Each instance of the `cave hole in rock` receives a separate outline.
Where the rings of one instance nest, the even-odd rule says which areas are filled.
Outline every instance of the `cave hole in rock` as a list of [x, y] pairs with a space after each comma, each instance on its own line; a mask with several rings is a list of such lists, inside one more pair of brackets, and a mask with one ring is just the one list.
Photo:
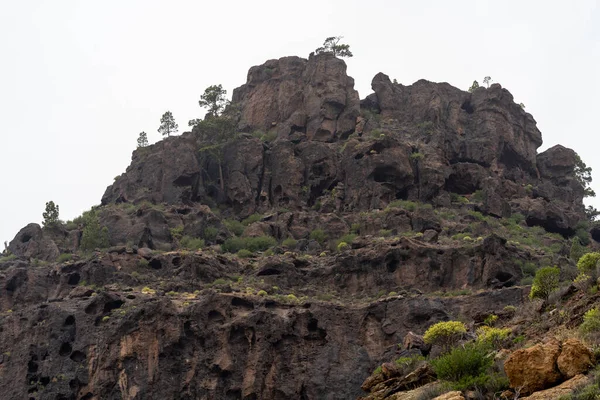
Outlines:
[[176, 186], [192, 186], [193, 183], [196, 177], [196, 173], [191, 175], [182, 175], [177, 178], [172, 183]]
[[67, 396], [62, 394], [58, 394], [55, 398], [55, 400], [68, 400]]
[[191, 209], [187, 208], [179, 208], [175, 210], [176, 213], [182, 215], [186, 215], [190, 213], [191, 211]]
[[50, 382], [50, 377], [46, 376], [41, 376], [39, 382], [42, 386], [47, 386]]
[[208, 314], [208, 320], [212, 322], [220, 322], [224, 321], [225, 318], [224, 317], [219, 311], [215, 310], [211, 310]]
[[275, 268], [267, 268], [257, 273], [257, 276], [262, 276], [279, 275], [282, 273], [281, 271]]
[[363, 153], [359, 153], [355, 155], [354, 158], [354, 159], [359, 160], [363, 158], [364, 156], [364, 154]]
[[106, 302], [103, 309], [104, 313], [108, 313], [115, 309], [117, 309], [121, 307], [125, 302], [120, 299], [116, 299]]
[[71, 354], [72, 350], [72, 346], [68, 343], [63, 343], [60, 347], [59, 351], [59, 355], [62, 356], [67, 356]]
[[238, 297], [234, 297], [231, 301], [231, 305], [235, 307], [240, 307], [244, 308], [249, 309], [249, 310], [254, 309], [254, 305], [251, 301]]
[[473, 106], [470, 101], [471, 100], [465, 100], [462, 104], [460, 108], [469, 114], [472, 114], [475, 110]]
[[82, 386], [81, 383], [78, 378], [75, 378], [69, 381], [69, 387], [72, 389], [78, 389]]
[[548, 232], [553, 233], [557, 233], [561, 235], [566, 239], [575, 235], [575, 230], [571, 228], [564, 228], [559, 226], [557, 221], [553, 219], [549, 218], [545, 219], [541, 219], [533, 217], [527, 217], [525, 223], [530, 227], [535, 226], [539, 226], [543, 228]]
[[454, 193], [461, 195], [466, 195], [471, 194], [480, 189], [479, 185], [471, 180], [469, 176], [453, 173], [445, 180], [445, 189], [447, 192]]
[[87, 393], [82, 397], [81, 398], [80, 400], [90, 400], [94, 397], [93, 393], [89, 392]]
[[314, 318], [311, 318], [308, 323], [307, 327], [308, 331], [313, 332], [317, 331], [318, 329], [318, 320]]
[[182, 262], [182, 258], [177, 256], [178, 257], [174, 257], [171, 262], [176, 267], [177, 267], [181, 266]]
[[153, 258], [155, 259], [150, 260], [148, 265], [152, 268], [158, 270], [162, 268], [162, 263], [159, 259]]
[[66, 282], [70, 285], [75, 285], [79, 284], [81, 278], [79, 273], [73, 273], [68, 276], [68, 282]]
[[32, 374], [37, 372], [39, 367], [38, 366], [37, 361], [37, 356], [32, 356], [32, 358], [28, 363], [28, 373]]
[[408, 200], [408, 189], [405, 188], [397, 191], [396, 190], [395, 196], [396, 200]]
[[512, 279], [513, 277], [513, 275], [509, 273], [504, 271], [499, 271], [495, 276], [496, 279], [500, 282], [504, 283]]
[[391, 183], [395, 182], [400, 175], [396, 168], [389, 166], [379, 166], [374, 169], [370, 176], [374, 181], [381, 183]]
[[82, 362], [86, 360], [86, 354], [81, 351], [73, 351], [70, 356], [70, 359], [76, 362]]
[[590, 234], [593, 240], [597, 242], [600, 242], [600, 226], [598, 227], [594, 227], [590, 230]]
[[32, 239], [32, 235], [28, 234], [24, 234], [21, 238], [21, 242], [23, 243], [27, 243], [28, 242]]
[[400, 260], [394, 258], [389, 260], [386, 263], [386, 268], [389, 273], [394, 273], [398, 268], [400, 264]]
[[67, 317], [64, 322], [64, 326], [70, 326], [75, 324], [75, 317], [72, 315], [71, 315]]

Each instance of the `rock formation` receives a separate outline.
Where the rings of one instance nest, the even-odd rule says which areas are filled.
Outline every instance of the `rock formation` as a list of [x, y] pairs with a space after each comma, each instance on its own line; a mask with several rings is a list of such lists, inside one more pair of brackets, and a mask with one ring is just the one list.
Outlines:
[[[574, 174], [577, 155], [560, 145], [537, 154], [542, 139], [533, 117], [516, 104], [508, 91], [497, 84], [468, 93], [447, 84], [421, 80], [409, 86], [394, 84], [381, 72], [372, 81], [373, 94], [360, 101], [344, 62], [327, 53], [308, 58], [287, 57], [250, 68], [246, 83], [234, 91], [231, 109], [239, 132], [223, 144], [219, 157], [199, 151], [208, 144], [201, 127], [133, 152], [131, 164], [107, 189], [97, 210], [100, 225], [107, 227], [111, 247], [84, 253], [80, 248], [83, 227], [74, 223], [49, 228], [31, 224], [22, 229], [8, 247], [12, 255], [0, 259], [0, 390], [6, 398], [61, 399], [348, 399], [362, 396], [361, 385], [376, 366], [404, 352], [429, 353], [418, 335], [435, 322], [457, 318], [481, 322], [481, 315], [502, 315], [504, 307], [520, 308], [527, 299], [528, 288], [520, 285], [528, 264], [558, 264], [567, 275], [575, 268], [566, 244], [583, 218], [583, 188]], [[544, 377], [526, 386], [530, 392], [582, 372], [581, 365], [589, 365], [577, 343], [548, 344], [514, 353], [507, 369], [515, 386], [544, 367]], [[381, 376], [370, 382], [369, 389], [388, 381], [378, 392], [400, 399], [400, 392], [435, 379], [428, 363], [405, 375], [388, 362]], [[265, 251], [224, 252], [226, 245], [267, 237], [275, 244]], [[192, 239], [202, 244], [187, 248], [182, 244]], [[411, 331], [406, 349], [397, 348]], [[443, 397], [461, 399], [464, 395], [454, 392]]]

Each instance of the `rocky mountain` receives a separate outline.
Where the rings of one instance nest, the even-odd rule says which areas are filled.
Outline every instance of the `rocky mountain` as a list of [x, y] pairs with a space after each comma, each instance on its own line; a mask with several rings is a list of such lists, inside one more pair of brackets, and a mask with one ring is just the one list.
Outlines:
[[513, 101], [512, 95], [498, 84], [466, 92], [447, 84], [421, 80], [409, 86], [393, 83], [381, 72], [372, 79], [373, 93], [361, 101], [343, 61], [326, 52], [309, 58], [285, 57], [250, 68], [246, 83], [234, 91], [231, 104], [236, 134], [221, 144], [219, 155], [201, 150], [214, 143], [200, 127], [133, 152], [131, 166], [108, 187], [94, 214], [107, 233], [107, 246], [91, 251], [81, 248], [87, 219], [44, 227], [32, 223], [19, 232], [0, 261], [0, 387], [6, 399], [349, 399], [363, 395], [362, 383], [379, 364], [397, 356], [409, 331], [422, 333], [433, 323], [457, 318], [479, 324], [484, 316], [528, 305], [529, 282], [539, 265], [558, 265], [565, 282], [576, 275], [570, 240], [576, 235], [589, 243], [583, 204], [584, 189], [576, 174], [577, 153], [559, 145], [537, 154], [543, 140], [533, 117]]

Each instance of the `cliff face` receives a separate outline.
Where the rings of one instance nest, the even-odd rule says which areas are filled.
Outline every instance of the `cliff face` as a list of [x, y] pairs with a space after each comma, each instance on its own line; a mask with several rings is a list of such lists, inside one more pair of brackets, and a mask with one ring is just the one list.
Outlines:
[[102, 204], [147, 201], [168, 203], [214, 201], [232, 207], [237, 214], [246, 215], [275, 208], [301, 209], [328, 202], [329, 193], [335, 190], [335, 211], [355, 211], [382, 208], [396, 199], [415, 200], [445, 206], [450, 205], [450, 194], [469, 195], [481, 190], [485, 199], [481, 211], [497, 216], [519, 213], [525, 215], [529, 223], [566, 236], [574, 234], [576, 223], [584, 218], [582, 200], [584, 191], [574, 176], [576, 153], [558, 146], [538, 155], [535, 150], [543, 143], [533, 117], [516, 104], [508, 91], [497, 84], [468, 93], [444, 83], [438, 84], [421, 80], [410, 86], [393, 84], [385, 74], [377, 74], [372, 83], [375, 93], [363, 100], [361, 117], [352, 79], [346, 76], [344, 62], [329, 55], [320, 55], [306, 60], [296, 57], [288, 57], [251, 68], [247, 83], [234, 91], [233, 104], [241, 110], [239, 127], [246, 132], [273, 131], [278, 139], [271, 143], [265, 143], [249, 134], [228, 144], [224, 151], [224, 193], [221, 193], [215, 160], [199, 160], [195, 135], [189, 134], [167, 139], [147, 148], [135, 151], [129, 168], [104, 194]]
[[[455, 318], [470, 320], [523, 303], [528, 289], [519, 285], [529, 265], [559, 265], [565, 278], [572, 278], [573, 266], [565, 239], [573, 235], [583, 217], [583, 190], [574, 173], [577, 155], [560, 145], [537, 154], [542, 139], [533, 117], [516, 104], [508, 91], [497, 84], [468, 93], [446, 84], [421, 81], [409, 86], [394, 84], [382, 73], [372, 80], [373, 93], [360, 102], [343, 61], [325, 53], [308, 59], [287, 57], [250, 68], [247, 83], [234, 91], [233, 100], [240, 135], [224, 144], [221, 160], [198, 151], [207, 144], [198, 129], [134, 151], [130, 167], [107, 189], [97, 210], [100, 226], [107, 226], [111, 248], [87, 254], [79, 253], [82, 227], [27, 225], [8, 246], [14, 257], [0, 259], [0, 389], [9, 399], [349, 399], [361, 395], [360, 384], [378, 364], [393, 357], [408, 331], [421, 332], [434, 322]], [[270, 237], [276, 243], [268, 252], [237, 256], [220, 251], [232, 238], [240, 239]], [[182, 249], [185, 238], [204, 238], [203, 250]], [[60, 253], [72, 253], [72, 260], [56, 262]], [[245, 225], [232, 223], [256, 213]]]

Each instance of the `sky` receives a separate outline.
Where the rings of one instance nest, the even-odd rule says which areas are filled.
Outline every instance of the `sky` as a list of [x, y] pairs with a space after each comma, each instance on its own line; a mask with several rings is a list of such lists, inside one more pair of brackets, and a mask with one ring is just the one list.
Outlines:
[[[100, 202], [104, 190], [129, 164], [140, 131], [147, 132], [150, 144], [162, 139], [157, 131], [161, 114], [170, 109], [183, 132], [188, 120], [205, 115], [197, 103], [206, 86], [221, 84], [228, 92], [245, 83], [248, 69], [269, 59], [292, 55], [306, 57], [330, 36], [343, 36], [355, 57], [345, 60], [361, 99], [371, 93], [370, 81], [380, 71], [406, 85], [421, 79], [448, 83], [466, 90], [474, 80], [489, 76], [512, 93], [517, 103], [524, 103], [542, 131], [544, 143], [538, 152], [560, 143], [577, 151], [593, 172], [592, 188], [600, 194], [600, 158], [596, 116], [600, 108], [600, 21], [599, 0], [558, 1], [436, 0], [406, 1], [304, 0], [300, 2], [271, 1], [117, 0], [91, 1], [71, 0], [0, 1], [0, 115], [4, 126], [0, 130], [0, 241], [10, 241], [21, 228], [31, 222], [41, 223], [46, 201], [52, 200], [60, 206], [60, 218], [68, 221]], [[600, 198], [589, 202], [600, 209]]]

